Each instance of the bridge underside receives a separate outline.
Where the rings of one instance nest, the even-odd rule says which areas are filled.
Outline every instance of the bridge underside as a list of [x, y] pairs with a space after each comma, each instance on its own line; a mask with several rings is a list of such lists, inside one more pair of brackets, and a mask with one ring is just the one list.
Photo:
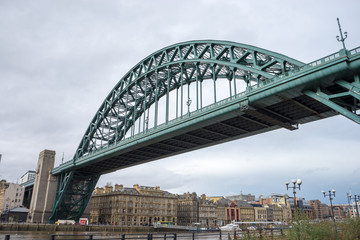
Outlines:
[[278, 102], [274, 104], [261, 108], [252, 106], [246, 107], [237, 111], [227, 115], [227, 118], [212, 124], [174, 136], [168, 139], [162, 140], [143, 147], [127, 151], [118, 156], [110, 157], [87, 166], [83, 166], [79, 171], [83, 174], [89, 174], [104, 173], [139, 164], [174, 155], [237, 139], [246, 137], [280, 128], [285, 128], [291, 130], [296, 130], [298, 124], [309, 122], [336, 115], [337, 113], [325, 105], [305, 95], [302, 95], [288, 100], [284, 97], [276, 96]]
[[[74, 166], [72, 171], [61, 173], [58, 178], [61, 178], [58, 185], [58, 199], [55, 204], [60, 206], [54, 208], [55, 212], [49, 222], [55, 222], [59, 217], [67, 219], [79, 219], [101, 174], [112, 172], [117, 170], [194, 150], [246, 137], [281, 128], [296, 130], [298, 125], [337, 115], [343, 111], [356, 115], [356, 111], [360, 109], [360, 100], [358, 96], [354, 97], [350, 90], [345, 88], [343, 84], [349, 84], [351, 89], [359, 85], [359, 78], [355, 75], [355, 81], [349, 80], [323, 86], [316, 92], [300, 89], [275, 94], [256, 102], [243, 105], [239, 103], [236, 104], [237, 108], [233, 111], [224, 113], [212, 118], [208, 121], [183, 127], [181, 131], [174, 131], [161, 137], [153, 138], [141, 144], [135, 144], [114, 153], [104, 154]], [[320, 101], [311, 95], [320, 95], [325, 96], [336, 96], [333, 100]], [[336, 108], [331, 107], [326, 101], [336, 104]]]
[[[295, 131], [299, 125], [340, 114], [360, 124], [360, 117], [358, 113], [360, 106], [360, 47], [350, 57], [347, 52], [324, 58], [293, 71], [263, 84], [259, 83], [256, 87], [247, 86], [246, 92], [235, 95], [199, 110], [187, 114], [158, 126], [109, 145], [101, 146], [92, 151], [88, 144], [90, 134], [85, 134], [80, 148], [77, 157], [53, 169], [52, 173], [58, 177], [56, 200], [50, 222], [54, 222], [59, 218], [79, 220], [86, 206], [100, 175], [136, 165], [214, 145], [282, 128]], [[87, 133], [96, 133], [95, 127], [101, 128], [108, 127], [108, 131], [112, 130], [110, 122], [95, 124], [100, 119], [106, 119], [102, 116], [104, 112], [99, 111], [94, 121], [90, 126]], [[95, 134], [94, 137], [101, 142], [105, 138]], [[110, 106], [109, 101], [105, 101], [104, 106]], [[113, 96], [119, 93], [115, 90]]]

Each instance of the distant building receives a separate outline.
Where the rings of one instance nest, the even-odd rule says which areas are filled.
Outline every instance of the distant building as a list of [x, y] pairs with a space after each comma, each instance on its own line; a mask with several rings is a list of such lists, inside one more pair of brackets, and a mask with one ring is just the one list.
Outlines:
[[353, 218], [358, 217], [358, 214], [360, 214], [356, 211], [360, 209], [360, 203], [358, 200], [357, 203], [353, 202], [348, 205], [347, 212], [347, 216], [349, 216]]
[[92, 223], [107, 224], [126, 226], [148, 226], [160, 221], [172, 222], [175, 225], [177, 221], [177, 198], [175, 194], [160, 190], [160, 187], [154, 187], [140, 186], [136, 184], [131, 188], [127, 188], [116, 184], [114, 190], [112, 186], [108, 185], [103, 188], [96, 188], [90, 200], [90, 214]]
[[[295, 209], [300, 209], [301, 212], [306, 215], [310, 218], [313, 218], [314, 215], [312, 205], [308, 200], [307, 202], [304, 198], [300, 198], [296, 197], [295, 202], [293, 197], [289, 197], [287, 200], [287, 202], [290, 206], [293, 219], [295, 216]], [[296, 202], [296, 206], [295, 204]]]
[[264, 207], [260, 204], [251, 204], [254, 208], [254, 217], [256, 222], [266, 222], [267, 220], [267, 208]]
[[178, 195], [177, 208], [177, 221], [178, 225], [187, 226], [191, 226], [197, 223], [199, 224], [199, 203], [197, 195], [194, 191], [193, 193], [185, 193], [181, 195]]
[[1, 180], [0, 183], [0, 214], [11, 209], [22, 206], [23, 199], [24, 195], [24, 187], [22, 187], [18, 184], [12, 183], [7, 183], [6, 180]]
[[216, 223], [216, 204], [211, 200], [207, 200], [205, 194], [202, 194], [199, 200], [199, 218], [200, 226], [205, 227], [209, 229], [214, 228]]
[[20, 177], [19, 184], [22, 184], [35, 179], [36, 173], [36, 171], [31, 170], [27, 171], [21, 178]]
[[333, 207], [334, 217], [337, 219], [341, 219], [346, 217], [346, 213], [347, 213], [349, 206], [348, 208], [348, 204], [334, 204]]
[[309, 200], [309, 203], [313, 210], [312, 213], [312, 218], [315, 219], [322, 219], [324, 218], [323, 203], [322, 203], [318, 200]]
[[232, 223], [234, 221], [240, 221], [240, 210], [236, 204], [235, 202], [231, 202], [230, 204], [225, 207], [226, 215], [226, 223]]
[[266, 207], [267, 211], [267, 220], [270, 221], [287, 221], [291, 219], [292, 219], [292, 214], [291, 209], [290, 207], [293, 200], [289, 200], [288, 196], [285, 194], [279, 194], [274, 193], [265, 196], [261, 195], [259, 197], [259, 203], [265, 207]]
[[222, 196], [210, 196], [205, 198], [208, 200], [211, 200], [215, 203], [220, 200], [224, 199], [224, 197]]
[[232, 201], [229, 205], [225, 207], [226, 213], [226, 223], [230, 223], [234, 221], [247, 222], [252, 222], [255, 220], [255, 216], [254, 207], [246, 202], [247, 201], [243, 201], [239, 200], [240, 201]]
[[215, 211], [216, 219], [216, 226], [222, 226], [226, 225], [227, 222], [226, 207], [230, 205], [232, 201], [228, 199], [224, 198], [217, 200], [216, 202], [216, 207]]
[[265, 205], [267, 216], [267, 221], [274, 221], [274, 210], [275, 209], [268, 207], [273, 205], [271, 205]]
[[265, 205], [265, 204], [270, 205], [283, 205], [283, 206], [287, 205], [287, 200], [286, 202], [287, 196], [288, 195], [280, 194], [272, 193], [272, 194], [265, 196], [260, 196], [259, 199], [260, 204]]
[[248, 195], [241, 194], [240, 195], [236, 195], [228, 196], [224, 197], [232, 201], [243, 201], [250, 202], [255, 201], [255, 195], [247, 194]]
[[29, 210], [29, 209], [22, 207], [15, 207], [17, 208], [13, 208], [4, 212], [0, 215], [0, 221], [9, 222], [15, 222], [17, 223], [22, 222], [26, 222], [27, 217]]
[[254, 207], [251, 205], [246, 202], [248, 201], [244, 201], [238, 200], [240, 201], [235, 201], [240, 210], [240, 221], [245, 222], [253, 222], [255, 219]]
[[275, 204], [271, 205], [268, 207], [272, 209], [272, 212], [273, 216], [272, 221], [283, 221], [283, 210], [281, 206]]

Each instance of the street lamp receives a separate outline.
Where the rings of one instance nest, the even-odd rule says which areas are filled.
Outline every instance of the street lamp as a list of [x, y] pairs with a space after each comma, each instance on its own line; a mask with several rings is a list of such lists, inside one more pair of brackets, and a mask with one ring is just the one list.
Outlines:
[[[294, 203], [295, 211], [297, 206], [296, 199], [296, 189], [298, 188], [300, 191], [300, 187], [302, 183], [302, 180], [300, 179], [296, 179], [298, 180], [293, 179], [291, 182], [293, 183], [293, 186], [289, 186], [290, 183], [288, 182], [285, 183], [288, 191], [290, 187], [292, 189], [293, 189], [294, 199]], [[299, 186], [296, 186], [297, 185]]]
[[350, 201], [353, 200], [355, 201], [356, 209], [356, 213], [358, 219], [359, 217], [358, 202], [359, 199], [360, 201], [360, 196], [358, 195], [354, 195], [354, 197], [351, 196], [353, 195], [349, 193], [347, 194], [349, 203], [350, 206]]
[[188, 100], [186, 103], [188, 107], [188, 115], [190, 115], [190, 106], [192, 102], [192, 101], [189, 97]]
[[333, 189], [328, 191], [330, 193], [326, 194], [326, 193], [323, 189], [322, 192], [324, 196], [324, 198], [328, 196], [330, 200], [331, 208], [332, 217], [334, 222], [335, 222], [334, 211], [333, 213], [333, 208], [332, 201], [334, 196], [335, 198], [335, 192], [337, 192]]
[[338, 26], [339, 27], [340, 37], [338, 36], [336, 36], [337, 41], [342, 42], [343, 48], [345, 50], [346, 50], [345, 43], [344, 44], [346, 37], [347, 39], [347, 32], [344, 32], [345, 37], [344, 38], [340, 23], [339, 18], [337, 18]]
[[145, 120], [146, 129], [145, 132], [149, 131], [148, 130], [149, 120], [149, 116], [147, 116]]

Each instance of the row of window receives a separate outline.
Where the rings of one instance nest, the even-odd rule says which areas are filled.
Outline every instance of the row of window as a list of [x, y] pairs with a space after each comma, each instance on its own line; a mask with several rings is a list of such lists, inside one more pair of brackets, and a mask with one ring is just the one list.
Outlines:
[[[125, 203], [127, 202], [119, 202], [112, 204], [113, 203], [107, 204], [105, 204], [101, 203], [101, 204], [93, 202], [91, 205], [93, 209], [98, 207], [101, 208], [107, 207], [106, 208], [118, 207], [122, 207], [121, 206], [125, 208], [126, 206], [129, 207], [133, 207], [133, 203], [131, 202]], [[152, 204], [140, 203], [142, 204], [135, 203], [135, 208], [148, 208], [166, 209], [166, 205], [164, 204]], [[168, 210], [170, 210], [172, 206], [174, 210], [175, 209], [175, 205], [168, 204], [167, 207]]]
[[158, 221], [167, 221], [175, 223], [176, 222], [176, 218], [172, 217], [147, 217], [127, 216], [129, 217], [123, 216], [112, 216], [114, 217], [101, 215], [99, 216], [92, 216], [93, 221], [96, 223], [106, 223], [126, 226], [124, 225], [131, 226], [131, 225], [138, 226], [147, 226], [157, 222]]
[[[150, 210], [126, 209], [99, 209], [99, 213], [102, 214], [106, 214], [106, 213], [110, 214], [110, 213], [114, 214], [118, 213], [129, 214], [135, 213], [133, 214], [150, 214], [167, 215], [171, 215], [175, 213], [175, 211], [167, 210], [169, 211], [161, 210]], [[94, 213], [97, 212], [93, 210], [92, 212]]]
[[120, 200], [127, 201], [131, 201], [135, 200], [137, 202], [156, 202], [166, 204], [164, 203], [169, 203], [173, 204], [175, 200], [176, 199], [159, 198], [145, 197], [141, 197], [123, 196], [120, 195], [116, 196], [104, 196], [100, 197], [92, 198], [92, 201], [97, 202], [105, 202], [122, 201]]

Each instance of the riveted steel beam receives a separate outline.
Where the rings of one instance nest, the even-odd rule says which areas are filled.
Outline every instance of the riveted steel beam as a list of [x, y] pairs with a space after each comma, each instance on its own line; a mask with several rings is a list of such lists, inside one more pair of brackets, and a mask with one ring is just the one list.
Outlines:
[[290, 122], [284, 122], [269, 115], [264, 112], [260, 112], [255, 110], [249, 109], [245, 110], [244, 112], [247, 114], [256, 118], [260, 120], [263, 120], [272, 124], [277, 125], [281, 127], [285, 128], [289, 130], [294, 130], [298, 129], [297, 124], [293, 124]]
[[[184, 116], [183, 103], [183, 86], [187, 84], [189, 89], [191, 83], [196, 83], [197, 109], [202, 109], [202, 87], [199, 88], [204, 80], [212, 80], [214, 87], [214, 102], [217, 102], [216, 81], [221, 78], [234, 81], [234, 91], [237, 92], [235, 79], [242, 79], [248, 82], [254, 78], [257, 82], [268, 79], [284, 72], [283, 67], [286, 62], [289, 71], [298, 68], [303, 63], [277, 53], [247, 45], [224, 41], [194, 41], [176, 44], [157, 51], [140, 62], [125, 75], [109, 94], [91, 122], [76, 152], [74, 160], [85, 154], [118, 142], [124, 139], [130, 128], [132, 137], [135, 133], [134, 123], [142, 119], [143, 132], [147, 131], [147, 123], [151, 113], [145, 111], [155, 104], [154, 122], [156, 127], [158, 123], [158, 103], [163, 96], [169, 97], [171, 91], [181, 88], [180, 101], [180, 117]], [[227, 72], [232, 68], [232, 78]], [[167, 116], [171, 109], [167, 109]], [[166, 115], [166, 122], [170, 121]]]
[[[345, 56], [337, 53], [308, 64], [304, 64], [288, 57], [262, 49], [246, 45], [222, 41], [193, 41], [173, 45], [155, 52], [130, 69], [114, 87], [96, 113], [84, 135], [72, 161], [66, 162], [58, 168], [53, 170], [53, 174], [59, 175], [59, 188], [52, 220], [58, 217], [77, 218], [100, 174], [158, 159], [164, 157], [261, 133], [284, 127], [291, 130], [296, 129], [296, 123], [313, 121], [314, 117], [307, 114], [294, 119], [295, 123], [291, 119], [274, 112], [265, 111], [266, 107], [270, 108], [280, 101], [273, 95], [282, 94], [292, 97], [303, 97], [310, 100], [321, 116], [327, 117], [335, 115], [329, 108], [304, 96], [302, 91], [310, 88], [329, 87], [327, 91], [335, 94], [322, 96], [321, 101], [328, 103], [341, 102], [340, 110], [350, 108], [350, 97], [355, 98], [353, 112], [359, 109], [356, 97], [359, 79], [355, 77], [354, 83], [349, 82], [349, 74], [359, 74], [360, 66], [359, 48]], [[170, 104], [174, 99], [167, 99], [168, 108], [165, 118], [165, 123], [161, 124], [157, 116], [161, 111], [157, 106], [164, 96], [174, 97], [176, 91], [176, 109], [181, 105], [181, 115], [176, 111], [176, 118], [172, 119], [168, 116], [175, 106]], [[189, 87], [196, 84], [196, 111], [191, 111], [190, 106], [184, 115], [184, 96], [190, 97]], [[231, 96], [216, 100], [216, 88], [229, 88]], [[210, 88], [202, 87], [207, 83], [214, 86], [214, 94], [215, 104], [203, 105], [204, 100], [213, 94]], [[245, 127], [248, 132], [222, 125], [223, 121]], [[135, 134], [134, 125], [137, 120], [142, 121], [143, 131]], [[152, 150], [156, 153], [142, 158], [138, 155], [144, 152]], [[155, 127], [148, 129], [149, 119], [154, 119]], [[186, 137], [197, 135], [189, 145]], [[340, 86], [348, 90], [344, 92], [339, 92]], [[265, 108], [253, 108], [257, 103]], [[171, 143], [178, 146], [170, 151]], [[82, 172], [92, 175], [87, 179]], [[231, 81], [233, 81], [234, 94], [232, 94]], [[343, 77], [343, 81], [335, 81]], [[152, 113], [149, 108], [156, 109]], [[167, 151], [160, 149], [168, 147]]]
[[309, 90], [304, 91], [304, 94], [322, 103], [331, 108], [340, 114], [359, 124], [360, 124], [360, 116], [346, 109], [330, 100], [332, 97], [332, 95], [328, 95], [324, 93], [319, 89], [316, 92], [316, 93]]

